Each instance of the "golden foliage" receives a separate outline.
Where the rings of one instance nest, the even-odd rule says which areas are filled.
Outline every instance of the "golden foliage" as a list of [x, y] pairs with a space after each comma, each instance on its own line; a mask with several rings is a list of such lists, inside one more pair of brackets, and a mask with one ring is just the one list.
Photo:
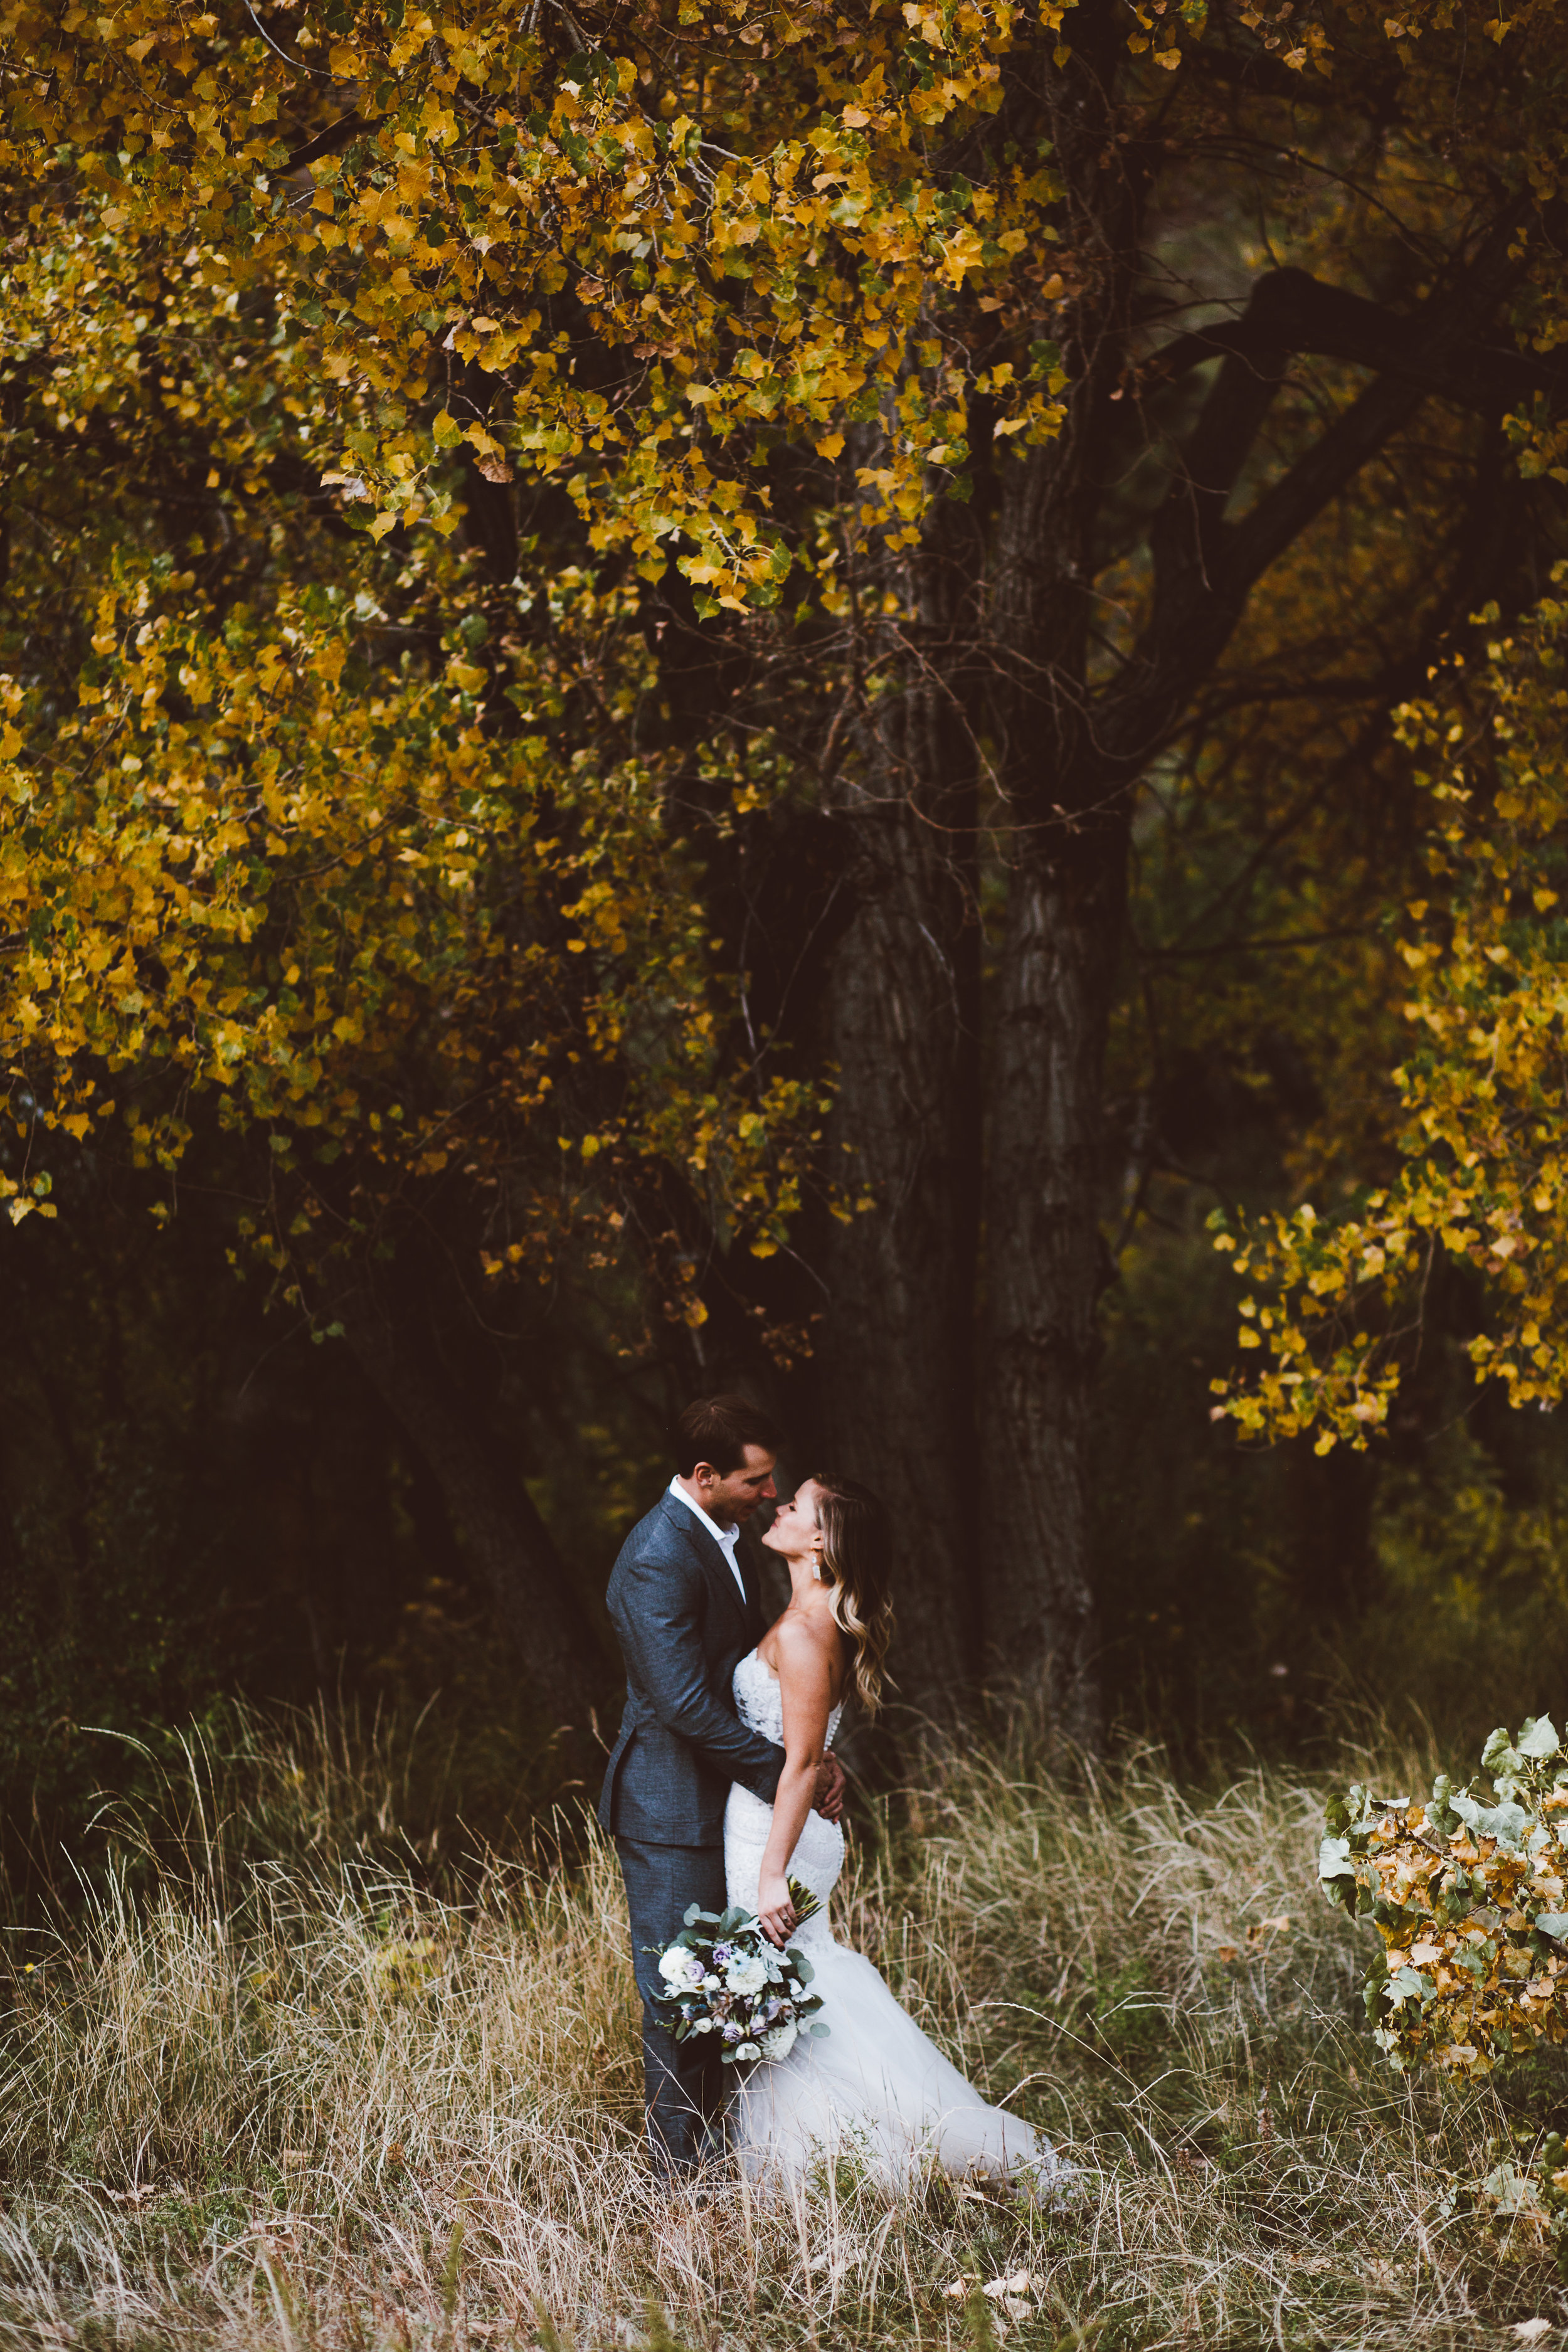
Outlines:
[[[0, 801], [0, 1046], [29, 1136], [54, 1119], [84, 1139], [116, 1104], [145, 1160], [176, 1163], [201, 1090], [272, 1132], [279, 1182], [259, 1242], [279, 1264], [374, 1227], [408, 1189], [456, 1169], [492, 1197], [485, 1264], [543, 1263], [594, 1195], [606, 1241], [648, 1162], [675, 1165], [726, 1241], [778, 1248], [810, 1164], [818, 1092], [725, 1055], [731, 993], [714, 980], [692, 859], [667, 822], [675, 761], [636, 716], [659, 688], [636, 622], [637, 586], [679, 566], [703, 615], [788, 605], [790, 618], [844, 620], [859, 549], [908, 549], [933, 494], [967, 492], [971, 404], [984, 402], [998, 465], [1058, 434], [1067, 386], [1056, 331], [1095, 278], [1034, 107], [1008, 108], [1024, 77], [1074, 72], [1075, 8], [999, 0], [858, 0], [848, 8], [740, 0], [592, 12], [314, 0], [238, 16], [170, 0], [126, 0], [110, 14], [0, 0], [8, 459], [27, 486], [35, 561], [10, 635]], [[1258, 1395], [1226, 1402], [1247, 1424], [1358, 1435], [1385, 1410], [1386, 1373], [1363, 1349], [1312, 1371], [1292, 1339]], [[1267, 56], [1313, 88], [1341, 54], [1394, 42], [1422, 105], [1422, 39], [1459, 23], [1455, 0], [1429, 0], [1373, 29], [1269, 3], [1240, 16]], [[517, 478], [575, 510], [581, 561], [524, 547], [527, 583], [484, 592], [456, 538], [478, 487]], [[778, 744], [736, 733], [694, 753], [709, 806], [745, 811], [778, 789]], [[1202, 1], [1150, 0], [1129, 13], [1126, 44], [1155, 90], [1207, 35]], [[1525, 73], [1558, 32], [1548, 0], [1484, 27]], [[1552, 186], [1558, 134], [1545, 99], [1519, 130], [1538, 196]], [[33, 1160], [4, 1180], [13, 1216], [49, 1209], [49, 1171]], [[182, 543], [158, 499], [203, 514]], [[1555, 462], [1542, 423], [1530, 462]], [[685, 1274], [676, 1311], [701, 1312]]]
[[[1359, 1446], [1384, 1420], [1399, 1379], [1400, 1308], [1441, 1251], [1483, 1276], [1493, 1323], [1468, 1343], [1478, 1373], [1503, 1381], [1512, 1403], [1555, 1403], [1568, 1376], [1563, 1307], [1568, 1265], [1568, 1162], [1563, 1160], [1564, 1044], [1568, 1041], [1568, 935], [1556, 913], [1568, 841], [1568, 688], [1563, 667], [1568, 604], [1552, 594], [1514, 631], [1489, 635], [1476, 673], [1457, 655], [1434, 677], [1434, 697], [1401, 707], [1397, 729], [1434, 803], [1429, 896], [1411, 902], [1400, 950], [1411, 978], [1404, 1012], [1415, 1037], [1395, 1076], [1402, 1112], [1399, 1178], [1332, 1218], [1306, 1204], [1234, 1234], [1217, 1214], [1215, 1236], [1250, 1287], [1241, 1305], [1241, 1347], [1266, 1352], [1265, 1369], [1245, 1387], [1216, 1381], [1224, 1412], [1251, 1433], [1289, 1434], [1316, 1427], [1320, 1453], [1341, 1438]], [[1500, 620], [1494, 607], [1478, 617], [1493, 633]]]
[[[1007, 0], [913, 8], [865, 0], [850, 19], [818, 5], [682, 7], [681, 25], [628, 16], [563, 67], [536, 30], [540, 12], [481, 5], [439, 20], [416, 10], [304, 8], [291, 17], [292, 55], [269, 32], [150, 0], [101, 18], [78, 8], [61, 19], [22, 0], [0, 16], [9, 132], [0, 162], [26, 175], [38, 151], [69, 153], [75, 205], [146, 273], [220, 318], [265, 298], [314, 394], [314, 457], [350, 501], [370, 500], [377, 533], [405, 519], [454, 527], [447, 451], [466, 441], [495, 479], [517, 461], [571, 489], [599, 551], [624, 551], [658, 578], [672, 533], [684, 534], [681, 567], [711, 602], [769, 604], [796, 559], [830, 583], [837, 554], [827, 523], [791, 551], [760, 466], [773, 447], [816, 446], [846, 530], [912, 533], [932, 470], [963, 473], [968, 399], [978, 391], [998, 401], [1000, 432], [1027, 444], [1057, 429], [1058, 355], [1034, 336], [1032, 292], [1049, 278], [1056, 185], [1043, 152], [1007, 152], [979, 185], [932, 165], [931, 142], [962, 142], [998, 109], [1005, 59], [1028, 22]], [[993, 318], [984, 362], [944, 323], [938, 294], [963, 287]], [[332, 89], [337, 114], [293, 150], [280, 131], [280, 109], [312, 109], [313, 83]], [[881, 425], [876, 456], [837, 467], [854, 422]], [[228, 453], [243, 465], [255, 437], [237, 417]], [[66, 307], [82, 278], [68, 266], [53, 290]], [[454, 386], [432, 418], [426, 396], [444, 377]], [[46, 234], [17, 274], [47, 267]]]
[[1515, 1742], [1500, 1728], [1489, 1739], [1482, 1760], [1497, 1791], [1489, 1804], [1438, 1776], [1427, 1804], [1377, 1798], [1362, 1783], [1330, 1803], [1319, 1876], [1330, 1899], [1375, 1921], [1384, 1947], [1364, 1990], [1376, 2041], [1397, 2070], [1434, 2061], [1459, 2078], [1481, 2075], [1516, 2051], [1568, 2041], [1568, 1757], [1549, 1717], [1527, 1719]]

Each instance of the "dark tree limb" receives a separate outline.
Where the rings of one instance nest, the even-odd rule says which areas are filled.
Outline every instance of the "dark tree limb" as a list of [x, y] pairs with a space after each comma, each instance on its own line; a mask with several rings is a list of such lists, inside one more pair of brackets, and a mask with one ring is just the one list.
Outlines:
[[381, 118], [366, 118], [356, 110], [344, 116], [289, 152], [281, 168], [286, 174], [297, 172], [348, 145], [359, 135], [372, 131], [380, 127]]
[[[1096, 699], [1096, 759], [1089, 763], [1081, 805], [1135, 778], [1164, 740], [1230, 639], [1252, 587], [1429, 395], [1446, 396], [1483, 350], [1481, 332], [1521, 271], [1507, 257], [1521, 211], [1516, 205], [1491, 226], [1467, 263], [1413, 314], [1402, 320], [1292, 271], [1264, 280], [1248, 307], [1244, 347], [1230, 351], [1177, 463], [1177, 475], [1152, 525], [1154, 583], [1152, 609], [1140, 642], [1117, 679]], [[1385, 368], [1237, 523], [1223, 518], [1293, 352], [1322, 349], [1330, 335], [1322, 321], [1346, 318], [1345, 304], [1366, 326], [1358, 357], [1368, 365], [1373, 349], [1390, 351], [1397, 330], [1397, 363]], [[1261, 293], [1284, 278], [1292, 299]], [[1312, 320], [1323, 330], [1310, 345], [1305, 339]], [[1489, 412], [1494, 418], [1503, 396], [1494, 391]]]
[[[1479, 330], [1521, 273], [1521, 266], [1507, 264], [1507, 248], [1520, 218], [1515, 208], [1493, 230], [1458, 286], [1434, 296], [1414, 314], [1403, 314], [1289, 268], [1259, 278], [1240, 318], [1192, 330], [1162, 348], [1139, 372], [1138, 389], [1143, 394], [1222, 356], [1265, 365], [1276, 352], [1340, 360], [1410, 384], [1421, 392], [1490, 414], [1541, 392], [1561, 391], [1568, 380], [1563, 365]], [[1458, 334], [1438, 331], [1461, 315], [1472, 321]], [[1465, 294], [1490, 294], [1484, 304], [1465, 301]]]
[[[1184, 68], [1203, 79], [1219, 83], [1245, 97], [1276, 98], [1291, 106], [1305, 106], [1322, 110], [1343, 104], [1343, 91], [1332, 80], [1293, 69], [1259, 47], [1251, 49], [1222, 48], [1203, 42], [1184, 54]], [[1396, 63], [1368, 92], [1383, 111], [1401, 79], [1401, 69]]]

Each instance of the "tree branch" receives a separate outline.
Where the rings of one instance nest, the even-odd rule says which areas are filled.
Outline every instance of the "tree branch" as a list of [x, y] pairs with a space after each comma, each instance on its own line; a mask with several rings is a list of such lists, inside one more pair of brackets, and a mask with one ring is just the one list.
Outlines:
[[[1448, 394], [1484, 355], [1477, 338], [1523, 269], [1507, 253], [1527, 200], [1521, 200], [1494, 222], [1468, 261], [1412, 315], [1402, 320], [1293, 271], [1274, 273], [1256, 289], [1235, 348], [1215, 339], [1237, 331], [1210, 330], [1206, 356], [1226, 351], [1224, 365], [1179, 461], [1179, 473], [1154, 519], [1151, 537], [1155, 575], [1152, 608], [1141, 639], [1118, 678], [1097, 700], [1100, 782], [1134, 777], [1163, 740], [1198, 683], [1219, 659], [1253, 585], [1430, 394]], [[1301, 349], [1309, 320], [1317, 322], [1313, 348], [1323, 349], [1331, 327], [1344, 347], [1355, 324], [1361, 349], [1337, 352], [1371, 366], [1373, 350], [1386, 353], [1391, 362], [1237, 523], [1222, 516], [1283, 375], [1289, 352]], [[1493, 386], [1488, 405], [1495, 417], [1500, 396]]]
[[[1184, 55], [1184, 67], [1201, 78], [1220, 83], [1247, 96], [1278, 99], [1291, 106], [1309, 106], [1322, 110], [1344, 104], [1343, 90], [1330, 80], [1290, 68], [1258, 47], [1243, 50], [1216, 47], [1211, 43], [1199, 43]], [[1370, 94], [1386, 105], [1388, 96], [1397, 86], [1401, 74], [1396, 61]]]
[[357, 135], [378, 129], [382, 118], [370, 119], [355, 110], [289, 152], [282, 168], [284, 173], [294, 173], [350, 143]]
[[[1405, 316], [1300, 271], [1287, 268], [1259, 279], [1240, 319], [1197, 329], [1164, 346], [1138, 375], [1141, 395], [1223, 354], [1258, 363], [1273, 352], [1332, 358], [1366, 368], [1463, 406], [1493, 413], [1539, 391], [1562, 390], [1566, 378], [1563, 365], [1470, 331], [1437, 342], [1428, 331], [1435, 312], [1446, 316], [1453, 298], [1436, 295], [1415, 313]], [[1516, 208], [1490, 233], [1483, 247], [1491, 282], [1477, 282], [1480, 256], [1462, 281], [1489, 296], [1473, 324], [1478, 328], [1521, 274], [1521, 266], [1506, 267], [1507, 247], [1520, 216]]]

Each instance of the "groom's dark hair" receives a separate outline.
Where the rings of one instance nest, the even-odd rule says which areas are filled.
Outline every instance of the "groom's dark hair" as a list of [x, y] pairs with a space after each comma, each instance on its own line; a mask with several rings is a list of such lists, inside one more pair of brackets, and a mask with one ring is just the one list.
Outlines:
[[687, 1405], [675, 1424], [675, 1464], [679, 1475], [689, 1476], [697, 1465], [704, 1461], [723, 1475], [742, 1467], [748, 1444], [776, 1454], [782, 1445], [782, 1435], [773, 1422], [759, 1408], [742, 1396], [733, 1393], [696, 1400]]

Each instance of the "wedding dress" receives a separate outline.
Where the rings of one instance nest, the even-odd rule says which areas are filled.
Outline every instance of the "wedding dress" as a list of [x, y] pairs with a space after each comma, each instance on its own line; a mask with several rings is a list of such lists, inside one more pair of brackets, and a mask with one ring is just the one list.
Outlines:
[[[823, 1906], [790, 1939], [811, 1962], [827, 2037], [801, 2036], [785, 2057], [752, 2068], [731, 2113], [741, 2160], [751, 2177], [793, 2180], [823, 2151], [858, 2156], [887, 2187], [900, 2188], [933, 2156], [950, 2175], [1020, 2179], [1037, 2186], [1063, 2172], [1048, 2142], [1020, 2118], [987, 2104], [919, 2028], [868, 1959], [833, 1939], [826, 1904], [843, 1866], [844, 1832], [814, 1811], [809, 1814], [787, 1872], [812, 1890]], [[727, 1901], [754, 1913], [773, 1808], [738, 1785], [731, 1788], [725, 1818]], [[778, 1680], [754, 1650], [736, 1667], [732, 1686], [739, 1714], [751, 1727], [783, 1744], [783, 1706]], [[842, 1707], [830, 1716], [827, 1738], [835, 1737]]]

